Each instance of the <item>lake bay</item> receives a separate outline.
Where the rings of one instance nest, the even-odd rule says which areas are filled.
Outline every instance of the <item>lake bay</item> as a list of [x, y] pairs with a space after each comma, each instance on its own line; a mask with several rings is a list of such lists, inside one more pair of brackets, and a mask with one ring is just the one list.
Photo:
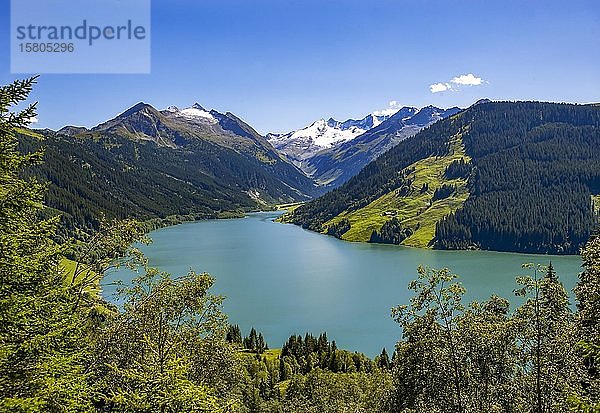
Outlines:
[[[375, 356], [385, 346], [391, 354], [395, 342], [400, 338], [401, 330], [390, 316], [390, 309], [399, 304], [408, 304], [411, 295], [407, 288], [408, 282], [416, 277], [416, 266], [424, 265], [436, 268], [448, 267], [452, 272], [460, 275], [459, 281], [468, 289], [464, 301], [484, 300], [494, 293], [508, 298], [515, 307], [521, 301], [513, 295], [516, 276], [527, 274], [520, 265], [530, 262], [547, 265], [550, 260], [568, 291], [574, 287], [581, 264], [580, 256], [552, 256], [474, 251], [444, 251], [417, 249], [388, 245], [351, 243], [304, 230], [296, 226], [273, 222], [280, 212], [250, 214], [241, 219], [199, 221], [161, 229], [151, 233], [152, 244], [142, 248], [152, 265], [176, 275], [182, 275], [193, 269], [198, 272], [208, 272], [216, 278], [214, 293], [225, 295], [224, 309], [231, 324], [239, 324], [245, 335], [253, 326], [264, 335], [270, 347], [277, 348], [292, 334], [327, 332], [329, 338], [336, 340], [338, 347]], [[103, 296], [113, 301], [113, 281], [120, 279], [126, 282], [133, 275], [124, 269], [108, 274], [103, 281]]]

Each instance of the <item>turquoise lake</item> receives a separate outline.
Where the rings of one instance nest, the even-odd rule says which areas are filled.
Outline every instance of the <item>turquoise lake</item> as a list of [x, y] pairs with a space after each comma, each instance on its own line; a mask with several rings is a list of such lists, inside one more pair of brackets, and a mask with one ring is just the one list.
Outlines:
[[[484, 300], [494, 293], [510, 299], [515, 306], [521, 301], [513, 295], [516, 276], [525, 274], [520, 265], [531, 262], [547, 265], [550, 260], [568, 290], [574, 287], [581, 264], [579, 256], [550, 256], [474, 251], [439, 251], [408, 248], [397, 246], [351, 243], [304, 230], [300, 227], [272, 222], [280, 213], [254, 213], [242, 219], [199, 221], [161, 229], [151, 233], [152, 244], [142, 248], [152, 265], [176, 275], [186, 274], [191, 268], [199, 272], [208, 272], [217, 279], [213, 292], [227, 296], [224, 307], [231, 324], [239, 324], [246, 335], [253, 326], [264, 335], [270, 347], [277, 348], [292, 334], [327, 332], [329, 338], [336, 340], [338, 347], [375, 356], [385, 346], [391, 354], [395, 342], [400, 338], [401, 330], [390, 316], [390, 308], [409, 301], [408, 282], [416, 277], [416, 267], [421, 264], [435, 268], [448, 267], [452, 272], [460, 275], [459, 279], [467, 289], [465, 301]], [[120, 270], [107, 275], [103, 281], [103, 295], [110, 300], [114, 300], [114, 288], [111, 283], [119, 279], [125, 282], [133, 276], [130, 272]]]

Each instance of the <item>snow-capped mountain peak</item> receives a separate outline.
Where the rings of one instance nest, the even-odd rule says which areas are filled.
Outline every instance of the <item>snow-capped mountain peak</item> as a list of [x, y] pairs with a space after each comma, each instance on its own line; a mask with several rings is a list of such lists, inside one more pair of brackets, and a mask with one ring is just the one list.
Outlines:
[[198, 103], [197, 102], [193, 104], [191, 108], [206, 112], [210, 112], [208, 111]]
[[217, 123], [218, 122], [216, 118], [210, 112], [205, 109], [198, 103], [194, 103], [190, 108], [179, 109], [175, 106], [171, 106], [165, 111], [169, 112], [175, 116], [180, 117], [186, 118], [190, 120], [213, 123]]
[[[380, 124], [391, 117], [393, 113], [384, 113], [374, 112], [361, 119], [349, 119], [345, 121], [338, 121], [331, 117], [327, 120], [322, 118], [303, 128], [288, 133], [280, 134], [268, 134], [267, 138], [271, 144], [295, 162], [300, 162], [303, 160], [311, 157], [318, 152], [354, 139]], [[416, 108], [402, 108], [400, 111], [407, 109], [416, 112]]]
[[285, 134], [270, 134], [266, 137], [272, 145], [279, 150], [289, 155], [293, 161], [300, 161], [314, 155], [321, 150], [326, 149], [350, 140], [366, 132], [369, 128], [361, 124], [360, 121], [350, 120], [343, 122], [338, 121], [332, 118], [326, 120], [322, 118], [315, 121], [308, 126]]
[[291, 133], [288, 139], [310, 139], [314, 145], [324, 148], [330, 147], [338, 143], [352, 139], [365, 131], [366, 130], [354, 127], [346, 127], [341, 125], [336, 121], [332, 119], [326, 121], [323, 119], [319, 119], [307, 127]]
[[308, 126], [288, 133], [283, 133], [277, 134], [271, 133], [267, 135], [267, 138], [272, 145], [298, 165], [305, 159], [312, 157], [318, 152], [322, 150], [331, 148], [354, 139], [359, 136], [390, 118], [392, 114], [382, 114], [372, 113], [361, 119], [349, 119], [342, 122], [330, 117], [327, 121], [323, 118], [315, 121]]

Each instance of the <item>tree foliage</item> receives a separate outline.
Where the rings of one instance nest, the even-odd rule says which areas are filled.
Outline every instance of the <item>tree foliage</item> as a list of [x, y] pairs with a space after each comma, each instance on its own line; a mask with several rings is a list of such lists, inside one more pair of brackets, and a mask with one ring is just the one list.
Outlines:
[[112, 411], [200, 412], [224, 409], [228, 398], [234, 398], [238, 372], [234, 363], [234, 350], [222, 340], [225, 333], [225, 318], [220, 309], [222, 297], [211, 295], [208, 291], [213, 284], [213, 279], [207, 274], [190, 273], [175, 280], [169, 274], [161, 273], [154, 269], [148, 269], [145, 273], [133, 281], [133, 285], [122, 290], [125, 299], [123, 311], [108, 320], [100, 332], [95, 346], [94, 375], [98, 390], [102, 397], [99, 402], [102, 408]]
[[600, 233], [596, 231], [582, 252], [584, 270], [580, 275], [579, 281], [575, 289], [578, 310], [577, 319], [577, 325], [578, 335], [581, 340], [578, 346], [581, 350], [582, 364], [585, 374], [581, 378], [581, 389], [571, 395], [571, 404], [574, 411], [581, 413], [600, 413], [600, 279]]
[[392, 219], [385, 222], [382, 227], [379, 231], [373, 231], [370, 238], [369, 242], [374, 243], [394, 244], [397, 245], [401, 243], [405, 239], [409, 237], [413, 233], [411, 228], [403, 228], [403, 227], [400, 221], [397, 217], [393, 217]]
[[394, 388], [390, 402], [390, 411], [491, 412], [534, 412], [538, 413], [563, 412], [569, 410], [568, 395], [579, 390], [584, 372], [577, 346], [578, 337], [575, 327], [575, 318], [569, 304], [566, 292], [551, 264], [546, 268], [529, 265], [524, 266], [534, 275], [519, 277], [516, 293], [525, 300], [512, 314], [507, 300], [494, 296], [482, 303], [474, 302], [467, 306], [462, 305], [464, 289], [446, 269], [439, 270], [419, 268], [418, 278], [409, 285], [415, 293], [409, 305], [401, 305], [393, 310], [393, 315], [403, 328], [403, 339], [398, 342], [393, 364]]
[[345, 233], [350, 230], [351, 226], [351, 224], [348, 219], [344, 218], [338, 222], [332, 224], [327, 227], [327, 234], [335, 237], [339, 239], [341, 239], [344, 233]]

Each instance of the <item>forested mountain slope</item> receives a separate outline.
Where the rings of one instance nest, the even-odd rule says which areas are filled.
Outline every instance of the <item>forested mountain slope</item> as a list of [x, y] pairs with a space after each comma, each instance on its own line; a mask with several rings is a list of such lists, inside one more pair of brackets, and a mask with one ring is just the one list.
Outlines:
[[197, 218], [218, 216], [227, 211], [246, 211], [266, 207], [275, 203], [305, 200], [319, 194], [319, 188], [298, 169], [279, 155], [269, 143], [248, 125], [230, 113], [207, 112], [198, 105], [182, 110], [175, 108], [159, 111], [149, 105], [140, 103], [116, 117], [90, 130], [84, 128], [66, 127], [57, 132], [49, 131], [22, 131], [20, 138], [20, 150], [27, 153], [38, 147], [46, 147], [45, 162], [31, 172], [50, 183], [46, 198], [47, 207], [60, 211], [68, 230], [80, 229], [86, 231], [96, 228], [100, 213], [117, 218], [133, 217], [141, 219], [162, 218], [173, 215], [191, 215]]
[[228, 183], [228, 174], [243, 190], [252, 190], [254, 197], [264, 201], [292, 199], [306, 199], [320, 193], [316, 185], [299, 170], [286, 160], [259, 134], [253, 128], [231, 113], [220, 113], [214, 110], [208, 111], [196, 103], [192, 107], [181, 109], [173, 107], [160, 111], [145, 103], [139, 103], [117, 117], [97, 126], [90, 132], [79, 136], [99, 135], [126, 137], [136, 141], [151, 141], [158, 145], [195, 153], [202, 163], [198, 165], [199, 172], [214, 176], [217, 180], [222, 175]]
[[404, 141], [367, 166], [343, 186], [293, 211], [284, 219], [313, 230], [326, 232], [347, 240], [398, 243], [409, 245], [452, 249], [475, 248], [508, 251], [551, 253], [576, 253], [587, 239], [598, 219], [592, 196], [600, 194], [600, 107], [593, 105], [578, 105], [535, 102], [490, 102], [476, 105], [445, 120], [439, 121], [415, 136]]

